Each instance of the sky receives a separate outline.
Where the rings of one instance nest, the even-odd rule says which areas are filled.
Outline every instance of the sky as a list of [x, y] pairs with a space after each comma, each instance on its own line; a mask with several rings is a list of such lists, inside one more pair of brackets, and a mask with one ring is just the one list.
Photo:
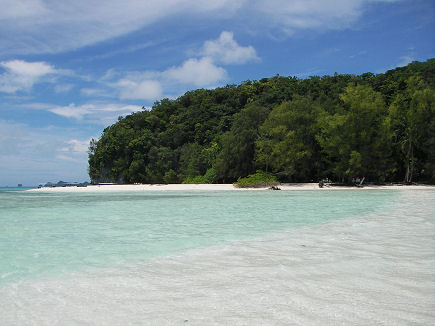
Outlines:
[[431, 0], [137, 0], [82, 0], [68, 1], [46, 0], [0, 0], [0, 138], [0, 186], [15, 186], [19, 183], [30, 186], [63, 180], [84, 182], [88, 180], [87, 149], [91, 138], [99, 138], [104, 130], [121, 116], [152, 107], [153, 103], [164, 98], [175, 99], [187, 91], [199, 88], [213, 88], [276, 75], [304, 78], [341, 73], [361, 74], [367, 72], [380, 73], [416, 61], [424, 61], [435, 56], [435, 2]]

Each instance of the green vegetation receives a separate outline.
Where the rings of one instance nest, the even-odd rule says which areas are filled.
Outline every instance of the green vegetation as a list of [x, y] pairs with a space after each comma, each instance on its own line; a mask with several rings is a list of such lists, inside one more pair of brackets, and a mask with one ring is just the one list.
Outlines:
[[424, 62], [418, 62], [377, 75], [366, 73], [358, 76], [345, 74], [304, 79], [278, 76], [210, 90], [201, 89], [189, 92], [175, 100], [164, 99], [155, 103], [150, 111], [144, 110], [131, 114], [105, 129], [99, 140], [92, 140], [89, 149], [89, 172], [92, 182], [145, 183], [218, 183], [243, 182], [272, 175], [282, 182], [316, 181], [325, 177], [340, 182], [349, 182], [354, 177], [365, 177], [368, 182], [399, 181], [435, 182], [435, 58]]
[[264, 187], [269, 187], [278, 185], [279, 183], [277, 179], [274, 175], [259, 170], [255, 173], [243, 178], [239, 177], [236, 184], [235, 182], [235, 186], [243, 188], [251, 187], [249, 188]]

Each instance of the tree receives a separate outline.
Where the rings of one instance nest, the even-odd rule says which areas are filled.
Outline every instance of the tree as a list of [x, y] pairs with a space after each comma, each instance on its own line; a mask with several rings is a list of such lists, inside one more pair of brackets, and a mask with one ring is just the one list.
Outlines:
[[307, 97], [296, 97], [291, 101], [285, 102], [273, 109], [260, 129], [260, 137], [256, 142], [256, 162], [260, 165], [264, 167], [267, 172], [270, 166], [271, 172], [280, 173], [286, 180], [308, 180], [317, 176], [320, 158], [319, 155], [319, 146], [315, 136], [317, 131], [317, 115], [320, 110], [320, 106]]
[[182, 172], [183, 179], [187, 177], [191, 177], [200, 176], [204, 174], [209, 166], [208, 162], [208, 158], [205, 151], [203, 149], [198, 143], [190, 143], [184, 145], [181, 150], [180, 165], [180, 169]]
[[435, 129], [434, 114], [435, 92], [426, 85], [420, 77], [412, 76], [407, 81], [407, 87], [405, 91], [397, 95], [389, 108], [388, 116], [387, 120], [389, 128], [394, 135], [393, 140], [393, 145], [399, 155], [402, 165], [405, 169], [404, 174], [404, 182], [411, 183], [415, 173], [422, 174], [428, 179], [434, 179], [434, 157]]
[[269, 111], [265, 108], [254, 104], [250, 104], [239, 113], [235, 115], [234, 121], [230, 131], [222, 135], [221, 140], [221, 151], [217, 157], [214, 166], [218, 180], [229, 180], [233, 181], [240, 177], [246, 176], [254, 171], [254, 165], [255, 143], [259, 135], [259, 128], [267, 116]]
[[350, 84], [340, 96], [343, 106], [341, 110], [333, 114], [322, 114], [319, 119], [321, 131], [318, 137], [319, 142], [324, 152], [328, 156], [331, 163], [333, 173], [342, 180], [349, 180], [355, 176], [365, 176], [374, 180], [380, 180], [385, 179], [391, 153], [388, 142], [388, 134], [384, 124], [385, 109], [385, 103], [381, 94], [376, 92], [369, 85], [354, 85]]

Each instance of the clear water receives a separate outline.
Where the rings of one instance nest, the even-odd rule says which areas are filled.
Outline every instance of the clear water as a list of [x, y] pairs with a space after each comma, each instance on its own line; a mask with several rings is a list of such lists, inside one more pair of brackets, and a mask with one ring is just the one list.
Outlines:
[[10, 282], [78, 270], [113, 266], [172, 254], [195, 248], [211, 246], [233, 240], [246, 239], [291, 228], [322, 223], [332, 220], [346, 218], [382, 209], [391, 204], [399, 193], [381, 191], [359, 192], [347, 191], [329, 192], [230, 192], [184, 193], [180, 192], [156, 193], [33, 193], [7, 190], [0, 192], [0, 283]]
[[435, 190], [391, 191], [356, 191], [227, 192], [83, 194], [0, 192], [0, 246], [2, 282], [0, 286], [0, 325], [260, 325], [435, 325]]

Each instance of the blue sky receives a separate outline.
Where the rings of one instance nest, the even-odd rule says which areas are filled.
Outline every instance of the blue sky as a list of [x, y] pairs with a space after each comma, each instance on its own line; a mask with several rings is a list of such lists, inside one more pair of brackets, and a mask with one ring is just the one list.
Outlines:
[[0, 139], [0, 186], [33, 185], [50, 181], [87, 181], [87, 147], [90, 139], [99, 137], [105, 127], [116, 121], [117, 117], [151, 106], [155, 101], [166, 97], [175, 98], [192, 89], [217, 87], [276, 75], [305, 77], [338, 73], [380, 73], [416, 60], [424, 61], [435, 56], [435, 2], [431, 0], [190, 0], [77, 0], [73, 2], [49, 0], [0, 0]]

